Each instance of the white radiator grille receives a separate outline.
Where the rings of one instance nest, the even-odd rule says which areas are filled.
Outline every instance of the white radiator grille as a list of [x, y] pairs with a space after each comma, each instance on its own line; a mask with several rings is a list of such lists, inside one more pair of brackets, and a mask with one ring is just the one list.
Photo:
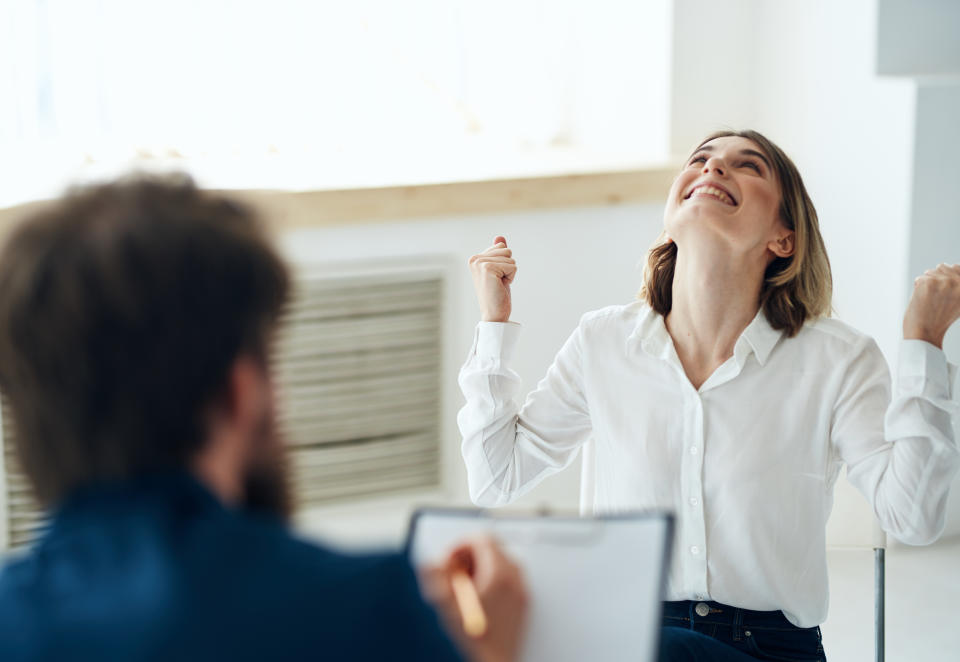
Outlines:
[[298, 506], [305, 507], [340, 498], [437, 485], [439, 481], [439, 444], [442, 278], [435, 276], [387, 274], [376, 276], [329, 279], [301, 278], [284, 323], [274, 362], [282, 391], [281, 427], [291, 451], [294, 485]]

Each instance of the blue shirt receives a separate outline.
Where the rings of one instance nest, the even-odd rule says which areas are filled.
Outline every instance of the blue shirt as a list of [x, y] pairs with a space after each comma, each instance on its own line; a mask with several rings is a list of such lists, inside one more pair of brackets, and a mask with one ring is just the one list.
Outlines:
[[440, 626], [436, 614], [421, 598], [413, 572], [405, 557], [393, 553], [347, 557], [295, 539], [280, 523], [228, 509], [190, 476], [175, 475], [84, 489], [59, 508], [48, 531], [27, 555], [10, 561], [0, 572], [0, 660], [281, 660], [457, 660], [461, 659]]

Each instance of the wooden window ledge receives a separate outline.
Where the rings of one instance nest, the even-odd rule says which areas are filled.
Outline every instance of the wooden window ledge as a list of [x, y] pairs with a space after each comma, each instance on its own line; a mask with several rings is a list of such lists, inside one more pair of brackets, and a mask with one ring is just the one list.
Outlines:
[[[664, 166], [631, 170], [434, 184], [310, 191], [258, 190], [236, 190], [229, 193], [259, 208], [275, 231], [309, 227], [324, 227], [415, 218], [464, 215], [568, 207], [604, 206], [640, 202], [662, 203], [676, 174], [676, 167]], [[36, 201], [0, 210], [0, 234], [5, 234], [19, 219], [42, 206], [45, 201]]]

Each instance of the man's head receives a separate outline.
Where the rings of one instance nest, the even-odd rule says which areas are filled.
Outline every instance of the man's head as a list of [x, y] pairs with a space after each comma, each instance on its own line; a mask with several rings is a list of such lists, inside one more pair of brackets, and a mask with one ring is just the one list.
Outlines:
[[289, 273], [250, 210], [224, 197], [201, 191], [185, 176], [134, 178], [74, 191], [16, 227], [0, 253], [0, 387], [9, 400], [18, 432], [18, 456], [41, 501], [50, 505], [84, 484], [191, 467], [217, 436], [241, 437], [236, 455], [248, 487], [239, 498], [282, 509], [286, 500], [276, 492], [282, 483], [280, 448], [275, 437], [269, 360], [272, 332], [288, 295]]

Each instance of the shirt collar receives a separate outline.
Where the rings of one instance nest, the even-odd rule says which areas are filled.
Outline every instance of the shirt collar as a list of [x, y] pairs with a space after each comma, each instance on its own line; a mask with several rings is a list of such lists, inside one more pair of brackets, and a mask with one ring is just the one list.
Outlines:
[[753, 320], [742, 333], [735, 346], [734, 355], [738, 357], [738, 363], [743, 363], [752, 351], [760, 365], [764, 365], [772, 351], [782, 336], [782, 331], [773, 328], [770, 324], [762, 308], [761, 308]]
[[[666, 328], [663, 317], [646, 304], [638, 314], [638, 319], [633, 331], [628, 338], [628, 345], [639, 342], [640, 348], [646, 353], [657, 358], [666, 359], [675, 353], [674, 344]], [[751, 322], [742, 333], [735, 344], [734, 355], [737, 364], [742, 367], [751, 353], [755, 355], [759, 364], [763, 366], [782, 335], [782, 331], [774, 329], [770, 324], [761, 308]]]
[[667, 330], [662, 316], [647, 305], [643, 305], [639, 312], [637, 322], [627, 341], [628, 347], [638, 342], [640, 347], [645, 353], [657, 358], [667, 359], [671, 354], [675, 353], [672, 340]]

